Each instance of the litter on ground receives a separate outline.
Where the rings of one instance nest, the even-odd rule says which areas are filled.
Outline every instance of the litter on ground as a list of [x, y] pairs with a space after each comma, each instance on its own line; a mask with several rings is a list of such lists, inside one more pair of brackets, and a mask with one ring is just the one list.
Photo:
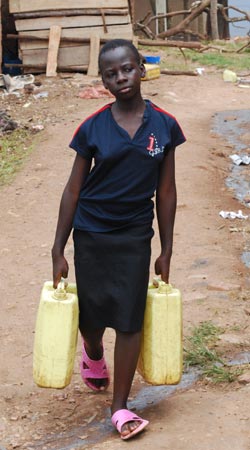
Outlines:
[[238, 212], [228, 211], [222, 211], [224, 210], [220, 211], [219, 215], [225, 219], [228, 218], [233, 219], [237, 218], [242, 219], [248, 219], [248, 215], [244, 215], [241, 210], [238, 210]]
[[239, 165], [238, 166], [242, 164], [247, 165], [249, 165], [250, 163], [250, 156], [244, 155], [245, 156], [240, 156], [236, 154], [232, 154], [234, 155], [230, 155], [230, 157], [235, 165]]

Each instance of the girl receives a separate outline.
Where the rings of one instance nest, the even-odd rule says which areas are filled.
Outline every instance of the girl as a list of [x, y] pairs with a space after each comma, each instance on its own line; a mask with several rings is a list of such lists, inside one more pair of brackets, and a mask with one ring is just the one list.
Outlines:
[[[67, 278], [68, 264], [64, 256], [64, 249], [72, 228], [75, 253], [75, 271], [80, 311], [79, 326], [83, 341], [81, 375], [87, 386], [96, 391], [108, 388], [110, 378], [104, 355], [102, 339], [106, 327], [112, 327], [116, 333], [114, 356], [114, 378], [113, 399], [111, 407], [112, 422], [119, 432], [122, 439], [128, 439], [142, 431], [149, 422], [127, 410], [127, 401], [137, 364], [148, 283], [150, 263], [153, 213], [153, 197], [156, 192], [156, 208], [162, 252], [155, 262], [155, 273], [161, 275], [163, 281], [168, 282], [173, 239], [173, 231], [176, 207], [175, 165], [174, 161], [175, 147], [184, 142], [185, 138], [175, 118], [149, 101], [144, 101], [141, 94], [141, 79], [145, 74], [145, 68], [140, 62], [140, 56], [137, 50], [129, 41], [118, 39], [106, 43], [102, 48], [99, 57], [99, 66], [104, 86], [114, 95], [116, 101], [103, 107], [84, 121], [77, 130], [70, 145], [76, 152], [72, 171], [62, 196], [55, 239], [52, 251], [54, 288], [62, 276]], [[95, 165], [91, 169], [92, 159]]]

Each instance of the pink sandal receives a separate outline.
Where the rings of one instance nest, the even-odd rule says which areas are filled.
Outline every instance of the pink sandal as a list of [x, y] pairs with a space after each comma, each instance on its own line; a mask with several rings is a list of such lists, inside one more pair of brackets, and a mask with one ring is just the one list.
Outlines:
[[149, 421], [143, 419], [132, 412], [126, 409], [122, 409], [117, 411], [113, 414], [111, 419], [112, 423], [116, 428], [119, 433], [121, 433], [122, 427], [127, 423], [136, 421], [140, 423], [141, 424], [127, 435], [123, 436], [121, 434], [121, 439], [125, 440], [129, 439], [142, 431], [149, 423]]
[[[82, 358], [80, 364], [80, 370], [81, 376], [85, 384], [90, 388], [95, 391], [103, 391], [107, 389], [110, 383], [110, 378], [109, 374], [104, 357], [99, 360], [94, 360], [90, 359], [86, 352], [85, 347], [83, 341], [82, 354]], [[106, 379], [107, 381], [105, 386], [98, 387], [89, 380], [91, 379]], [[88, 367], [84, 367], [84, 365], [87, 366]]]

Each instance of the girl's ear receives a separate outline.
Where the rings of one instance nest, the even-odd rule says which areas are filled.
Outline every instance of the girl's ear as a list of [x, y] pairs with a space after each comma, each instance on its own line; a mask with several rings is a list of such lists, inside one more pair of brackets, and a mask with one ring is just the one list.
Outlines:
[[146, 75], [146, 71], [145, 67], [143, 63], [141, 63], [140, 66], [141, 74], [141, 78], [144, 78]]

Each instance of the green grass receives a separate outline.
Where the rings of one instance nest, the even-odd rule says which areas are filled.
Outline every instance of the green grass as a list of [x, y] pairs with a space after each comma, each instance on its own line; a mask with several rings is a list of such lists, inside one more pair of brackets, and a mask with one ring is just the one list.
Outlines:
[[210, 45], [214, 47], [202, 52], [196, 50], [184, 49], [180, 50], [176, 48], [164, 47], [150, 47], [140, 46], [139, 51], [143, 54], [161, 54], [161, 68], [165, 68], [171, 70], [192, 70], [197, 67], [204, 67], [209, 66], [218, 69], [229, 69], [235, 71], [250, 71], [250, 49], [249, 47], [245, 49], [240, 53], [235, 53], [244, 45], [244, 41], [238, 43], [230, 41], [217, 41], [213, 43], [202, 42], [203, 46]]
[[211, 379], [214, 383], [219, 383], [232, 382], [236, 381], [237, 377], [242, 374], [243, 370], [239, 368], [224, 366], [220, 366], [214, 365], [210, 367], [209, 367], [203, 371], [203, 375], [207, 378]]
[[192, 334], [186, 338], [186, 347], [184, 348], [185, 356], [185, 364], [187, 367], [191, 366], [195, 366], [206, 367], [208, 363], [221, 361], [215, 351], [208, 347], [211, 347], [211, 343], [214, 342], [222, 330], [220, 329], [210, 322], [203, 322], [199, 327], [196, 327], [192, 330]]
[[216, 326], [210, 321], [200, 323], [202, 324], [198, 327], [194, 327], [190, 336], [187, 337], [184, 348], [184, 360], [185, 368], [187, 369], [192, 366], [199, 367], [201, 370], [203, 377], [210, 379], [213, 383], [230, 382], [235, 381], [237, 377], [242, 371], [237, 368], [228, 367], [215, 349], [215, 347], [218, 337], [223, 331], [222, 329]]
[[0, 187], [11, 182], [16, 172], [19, 170], [28, 154], [31, 152], [32, 148], [31, 140], [31, 136], [29, 131], [24, 129], [17, 129], [12, 132], [4, 134], [0, 140]]
[[211, 52], [197, 53], [187, 50], [185, 53], [187, 59], [193, 63], [199, 64], [199, 66], [214, 66], [219, 69], [229, 69], [237, 71], [246, 70], [250, 70], [250, 52], [245, 52], [244, 54], [230, 53], [226, 53]]

